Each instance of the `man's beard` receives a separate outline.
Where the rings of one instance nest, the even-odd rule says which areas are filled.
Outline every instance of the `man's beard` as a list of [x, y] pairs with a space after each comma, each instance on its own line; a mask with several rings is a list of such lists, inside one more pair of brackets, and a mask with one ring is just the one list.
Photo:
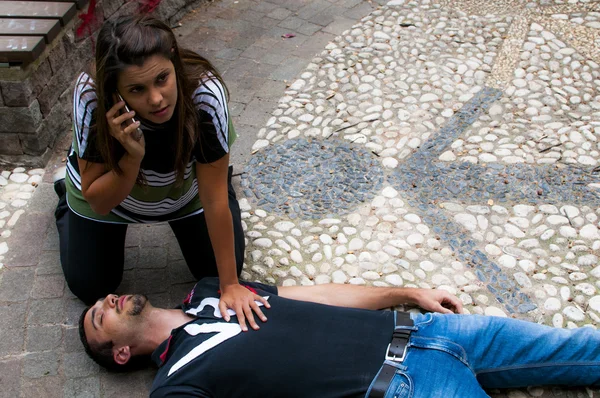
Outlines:
[[143, 310], [143, 309], [148, 301], [148, 298], [144, 295], [137, 295], [137, 294], [132, 296], [133, 307], [127, 314], [127, 315], [132, 316], [136, 316], [140, 315]]

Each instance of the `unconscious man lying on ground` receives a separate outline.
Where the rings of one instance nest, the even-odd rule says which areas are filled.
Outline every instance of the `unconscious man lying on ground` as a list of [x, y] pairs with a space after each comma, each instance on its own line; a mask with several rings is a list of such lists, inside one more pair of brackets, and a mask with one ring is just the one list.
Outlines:
[[[162, 309], [151, 306], [146, 297], [137, 295], [108, 296], [83, 312], [80, 323], [80, 334], [87, 353], [107, 368], [125, 368], [149, 355], [159, 368], [151, 390], [150, 397], [319, 397], [413, 397], [417, 398], [486, 397], [485, 388], [508, 388], [546, 384], [600, 387], [600, 332], [589, 328], [565, 330], [507, 318], [460, 314], [463, 306], [457, 298], [442, 290], [366, 287], [334, 284], [298, 287], [276, 287], [244, 281], [244, 286], [256, 295], [254, 312], [262, 319], [256, 323], [250, 312], [247, 319], [253, 330], [244, 331], [236, 321], [234, 312], [221, 313], [219, 309], [219, 282], [217, 278], [203, 278], [195, 287], [179, 309]], [[375, 310], [404, 303], [415, 304], [426, 310], [437, 312], [422, 314]]]

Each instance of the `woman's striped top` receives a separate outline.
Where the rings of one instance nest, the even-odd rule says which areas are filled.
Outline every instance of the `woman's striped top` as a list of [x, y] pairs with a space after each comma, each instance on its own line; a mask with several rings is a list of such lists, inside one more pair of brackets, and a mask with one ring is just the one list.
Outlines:
[[97, 99], [92, 79], [83, 72], [77, 79], [73, 99], [73, 141], [67, 161], [67, 199], [70, 209], [80, 216], [102, 222], [123, 223], [144, 223], [174, 220], [203, 212], [199, 198], [195, 162], [211, 163], [225, 156], [236, 137], [229, 115], [224, 87], [217, 79], [208, 76], [200, 82], [194, 93], [194, 101], [198, 115], [198, 139], [187, 166], [182, 184], [176, 187], [176, 173], [173, 166], [174, 162], [173, 139], [176, 127], [174, 121], [159, 125], [141, 121], [141, 128], [144, 134], [145, 144], [145, 155], [141, 165], [141, 170], [147, 181], [147, 186], [135, 185], [125, 200], [107, 215], [100, 215], [94, 212], [84, 198], [81, 191], [81, 180], [77, 157], [91, 162], [104, 163], [95, 144], [96, 138], [94, 132], [90, 127], [94, 125], [96, 119]]

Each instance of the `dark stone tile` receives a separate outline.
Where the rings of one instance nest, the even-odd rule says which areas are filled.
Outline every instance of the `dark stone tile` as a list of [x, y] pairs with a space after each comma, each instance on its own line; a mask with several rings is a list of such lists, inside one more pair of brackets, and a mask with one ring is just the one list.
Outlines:
[[158, 293], [148, 294], [147, 297], [154, 307], [163, 308], [171, 308], [170, 303], [170, 296], [168, 292], [163, 292], [165, 293]]
[[20, 383], [20, 379], [22, 367], [22, 360], [20, 359], [11, 359], [3, 361], [0, 361], [0, 398], [10, 398], [19, 397], [21, 389]]
[[262, 13], [269, 13], [278, 8], [279, 8], [278, 5], [272, 2], [263, 1], [259, 1], [251, 5], [250, 8], [251, 10]]
[[253, 70], [256, 63], [246, 58], [241, 58], [231, 61], [224, 70], [223, 68], [222, 75], [225, 81], [231, 81], [235, 80], [237, 75], [237, 79], [253, 76]]
[[282, 20], [288, 17], [293, 13], [289, 10], [285, 8], [276, 8], [267, 14], [267, 17], [278, 20]]
[[36, 268], [36, 276], [58, 274], [63, 275], [63, 273], [60, 261], [60, 255], [59, 251], [47, 250], [42, 252], [38, 265]]
[[335, 35], [341, 35], [345, 31], [351, 28], [356, 21], [352, 19], [337, 16], [333, 21], [323, 28], [323, 32], [329, 33]]
[[[298, 32], [309, 36], [322, 29], [322, 27], [333, 21], [333, 17], [326, 19], [329, 21], [326, 23], [317, 24], [310, 22], [305, 22], [299, 27], [297, 29]], [[324, 18], [322, 18], [318, 20], [322, 20]]]
[[26, 349], [29, 352], [53, 350], [61, 346], [63, 333], [61, 325], [53, 325], [51, 326], [30, 326], [27, 328]]
[[115, 293], [122, 294], [139, 293], [135, 291], [135, 270], [128, 270], [123, 273], [123, 278], [121, 283], [117, 289]]
[[31, 300], [29, 307], [29, 312], [27, 318], [27, 325], [53, 324], [60, 324], [64, 322], [65, 318], [65, 313], [63, 300], [59, 299], [45, 299], [41, 300]]
[[299, 10], [303, 7], [311, 3], [313, 1], [311, 0], [271, 0], [271, 2], [292, 11], [297, 11]]
[[168, 286], [165, 282], [168, 278], [168, 269], [137, 269], [135, 271], [134, 292], [145, 294], [158, 293], [165, 292]]
[[[264, 36], [257, 39], [253, 44], [262, 48], [274, 48], [274, 46], [279, 45], [282, 39], [280, 34], [279, 36], [274, 35], [270, 35], [268, 36]], [[271, 28], [274, 29], [276, 28]]]
[[361, 2], [344, 13], [343, 16], [349, 18], [356, 20], [358, 20], [369, 14], [369, 13], [375, 8], [366, 2]]
[[[262, 63], [278, 66], [287, 58], [284, 54], [271, 53], [267, 53], [261, 60]], [[262, 88], [257, 92], [258, 96], [260, 96], [264, 97], [265, 96], [261, 95], [263, 93]], [[279, 93], [278, 97], [280, 97], [283, 92], [283, 90], [282, 89]]]
[[338, 6], [346, 8], [346, 9], [355, 7], [356, 6], [364, 2], [363, 0], [340, 0], [342, 1], [337, 1], [335, 4]]
[[148, 397], [149, 387], [148, 379], [152, 380], [154, 378], [156, 371], [152, 369], [148, 369], [146, 370], [142, 370], [131, 373], [119, 374], [110, 373], [103, 371], [100, 375], [100, 380], [102, 395], [105, 398], [119, 398], [123, 397], [140, 398], [144, 398]]
[[271, 18], [267, 18], [264, 13], [259, 12], [251, 10], [247, 10], [243, 13], [241, 13], [240, 17], [242, 20], [254, 23], [265, 21], [265, 26], [269, 23], [264, 20], [271, 20]]
[[65, 285], [62, 298], [65, 300], [68, 300], [77, 298], [77, 297], [70, 289], [66, 283]]
[[194, 277], [189, 270], [189, 268], [184, 260], [177, 260], [169, 263], [169, 268], [168, 266], [169, 274], [169, 280], [170, 284], [174, 284], [192, 282], [196, 281]]
[[28, 212], [40, 213], [50, 216], [46, 225], [48, 225], [51, 220], [53, 225], [54, 217], [52, 217], [53, 213], [58, 202], [58, 197], [55, 192], [53, 187], [53, 183], [41, 182], [35, 191], [28, 205]]
[[276, 106], [276, 102], [269, 99], [254, 98], [248, 105], [240, 117], [240, 119], [244, 121], [245, 124], [253, 126], [260, 126], [264, 125], [270, 116], [272, 111]]
[[[236, 130], [243, 132], [238, 138], [235, 145], [233, 145], [230, 155], [230, 163], [234, 165], [235, 170], [242, 171], [251, 156], [251, 152], [244, 149], [246, 148], [250, 148], [256, 140], [259, 127], [247, 125], [240, 123], [236, 123]], [[235, 176], [233, 183], [239, 182], [240, 178]], [[235, 192], [240, 192], [237, 188]]]
[[[310, 37], [296, 32], [290, 28], [284, 28], [277, 26], [268, 30], [266, 34], [254, 43], [256, 45], [260, 47], [271, 48], [271, 53], [287, 55], [288, 56], [294, 56], [298, 48], [309, 40]], [[296, 33], [295, 37], [284, 39], [284, 36], [290, 33]], [[265, 41], [270, 38], [275, 40], [267, 45], [264, 45]]]
[[[256, 93], [256, 88], [251, 87], [247, 86], [246, 79], [254, 79], [251, 77], [246, 77], [243, 79], [231, 83], [227, 85], [232, 101], [239, 102], [244, 104], [248, 104], [252, 100]], [[238, 130], [237, 125], [240, 123], [235, 123], [236, 131]], [[264, 79], [260, 79], [260, 81], [264, 81]], [[234, 144], [233, 148], [234, 147], [238, 144]], [[234, 116], [234, 123], [236, 119]]]
[[46, 376], [46, 377], [31, 379], [27, 378], [23, 378], [21, 387], [22, 393], [22, 397], [59, 398], [62, 398], [63, 392], [64, 378], [61, 376]]
[[124, 270], [128, 270], [132, 269], [136, 267], [138, 263], [140, 248], [136, 246], [137, 247], [127, 247], [125, 248], [124, 257]]
[[12, 234], [8, 241], [9, 247], [15, 248], [8, 253], [5, 263], [6, 267], [19, 267], [36, 266], [40, 259], [43, 247], [40, 245], [32, 244], [32, 242], [43, 242], [45, 238], [50, 222], [53, 218], [51, 212], [45, 213], [40, 213], [36, 212], [32, 213], [26, 212], [20, 218], [14, 229]]
[[[257, 62], [262, 62], [264, 56], [265, 56], [269, 53], [269, 49], [254, 45], [251, 45], [242, 52], [241, 51], [240, 57], [243, 58], [254, 60], [259, 61]], [[245, 60], [245, 62], [249, 62], [251, 61]]]
[[44, 250], [55, 251], [59, 251], [60, 249], [59, 242], [59, 238], [58, 231], [56, 227], [49, 227], [47, 231], [47, 235], [43, 241], [42, 249]]
[[69, 379], [65, 382], [63, 393], [65, 398], [92, 398], [101, 397], [99, 376], [92, 376], [90, 377], [74, 379]]
[[278, 67], [279, 66], [263, 62], [256, 61], [252, 61], [250, 62], [255, 64], [253, 68], [252, 75], [253, 76], [257, 78], [269, 78], [269, 77]]
[[331, 7], [331, 3], [325, 0], [314, 0], [297, 11], [296, 15], [301, 19], [308, 20], [313, 17], [319, 14], [324, 12], [327, 8]]
[[35, 280], [31, 294], [31, 297], [36, 299], [43, 298], [55, 298], [62, 297], [65, 285], [64, 277], [61, 273], [57, 275], [41, 275], [35, 278]]
[[8, 268], [4, 270], [0, 276], [1, 277], [0, 286], [0, 301], [13, 302], [24, 301], [28, 299], [33, 286], [35, 269], [32, 267], [25, 267], [23, 268]]
[[28, 378], [39, 378], [49, 376], [57, 376], [60, 363], [60, 353], [55, 350], [50, 352], [33, 353], [29, 354], [24, 357], [23, 371], [23, 375]]
[[[256, 93], [256, 97], [262, 99], [273, 100], [278, 101], [280, 94], [286, 89], [287, 83], [282, 81], [269, 79], [264, 79], [263, 84], [262, 82], [261, 90]], [[270, 111], [272, 112], [275, 108]]]
[[[315, 55], [319, 54], [326, 45], [336, 37], [331, 34], [323, 32], [317, 32], [312, 36], [310, 41], [306, 43], [299, 47], [295, 54], [297, 56], [306, 59], [305, 63], [303, 65], [304, 68], [310, 59], [312, 59]], [[300, 72], [296, 73], [299, 74]]]
[[286, 29], [295, 30], [301, 26], [301, 25], [306, 22], [302, 19], [296, 16], [292, 15], [282, 20], [278, 25], [281, 28]]
[[174, 245], [169, 245], [168, 248], [168, 260], [169, 262], [179, 260], [184, 258], [180, 247], [178, 243]]
[[214, 55], [218, 58], [224, 59], [227, 60], [234, 60], [238, 58], [242, 52], [241, 50], [232, 48], [224, 48], [220, 50]]
[[167, 247], [143, 247], [140, 249], [139, 260], [137, 266], [138, 269], [147, 268], [163, 268], [167, 266]]
[[285, 80], [289, 82], [295, 77], [304, 69], [307, 64], [307, 60], [300, 58], [296, 56], [291, 56], [282, 63], [279, 68], [270, 75], [270, 78], [281, 81]]
[[69, 379], [73, 378], [88, 377], [86, 376], [98, 375], [100, 367], [84, 352], [76, 352], [72, 353], [65, 353], [63, 356], [63, 367], [64, 375]]
[[244, 103], [234, 102], [229, 102], [228, 106], [229, 108], [229, 113], [231, 117], [236, 117], [240, 115], [244, 110], [245, 109], [245, 105]]
[[[326, 26], [334, 22], [337, 17], [340, 16], [348, 10], [341, 6], [332, 6], [306, 20], [312, 23], [321, 26]], [[353, 21], [354, 23], [357, 21]]]
[[173, 235], [173, 233], [169, 225], [165, 223], [166, 224], [160, 224], [144, 225], [140, 228], [141, 240], [141, 247], [163, 246], [167, 241], [169, 237]]
[[79, 352], [83, 352], [84, 348], [80, 340], [79, 334], [78, 327], [65, 327], [63, 330], [64, 340], [63, 349], [65, 353]]
[[129, 226], [128, 225], [125, 242], [125, 247], [136, 247], [140, 246], [141, 242], [141, 235], [142, 229], [146, 225], [133, 225]]
[[64, 302], [65, 324], [71, 326], [77, 326], [80, 317], [83, 311], [87, 307], [80, 299], [71, 299]]

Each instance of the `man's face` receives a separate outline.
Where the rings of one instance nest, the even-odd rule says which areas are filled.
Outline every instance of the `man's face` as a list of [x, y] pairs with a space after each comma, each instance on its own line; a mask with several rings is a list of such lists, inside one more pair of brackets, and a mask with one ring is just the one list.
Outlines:
[[136, 332], [143, 319], [144, 310], [148, 301], [146, 296], [140, 295], [126, 295], [122, 296], [110, 295], [105, 298], [97, 301], [96, 304], [89, 309], [85, 316], [84, 323], [84, 327], [88, 343], [93, 344], [103, 344], [111, 341], [116, 349], [123, 346], [131, 346], [135, 341]]

